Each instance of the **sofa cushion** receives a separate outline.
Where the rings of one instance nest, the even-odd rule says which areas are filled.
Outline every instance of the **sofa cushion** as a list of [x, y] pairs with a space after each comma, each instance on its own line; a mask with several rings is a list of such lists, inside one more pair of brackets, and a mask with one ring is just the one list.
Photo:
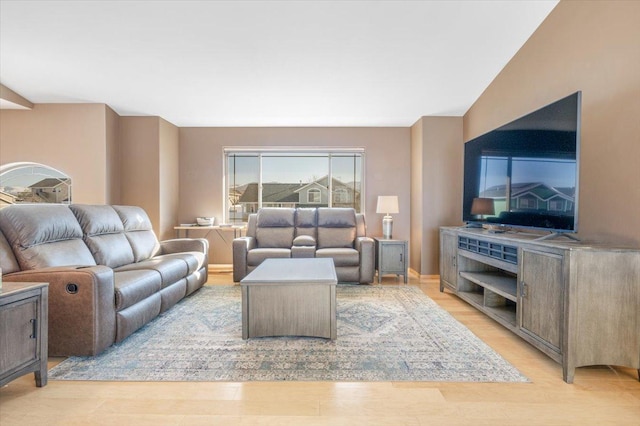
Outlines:
[[317, 208], [297, 208], [296, 210], [295, 221], [296, 231], [295, 233], [296, 237], [301, 236], [309, 236], [315, 239], [317, 238]]
[[350, 208], [318, 208], [318, 237], [317, 246], [319, 249], [328, 248], [353, 248], [356, 235], [356, 217], [355, 210]]
[[354, 244], [356, 231], [355, 228], [318, 228], [318, 241], [317, 248], [353, 248]]
[[291, 258], [291, 250], [282, 248], [264, 248], [262, 249], [258, 248], [252, 250], [247, 253], [247, 266], [257, 266], [261, 264], [265, 259], [272, 258]]
[[257, 214], [257, 227], [295, 227], [295, 209], [291, 208], [261, 208]]
[[256, 240], [258, 248], [283, 248], [290, 249], [294, 238], [295, 209], [287, 208], [264, 208], [259, 210], [257, 217]]
[[256, 231], [256, 242], [258, 248], [283, 248], [290, 249], [293, 243], [294, 227], [270, 228], [264, 228], [258, 227]]
[[184, 261], [187, 266], [189, 275], [205, 266], [205, 254], [200, 252], [182, 252], [180, 253], [172, 253], [164, 255], [155, 256], [153, 259], [178, 259]]
[[0, 212], [0, 228], [5, 236], [22, 270], [59, 266], [82, 265], [97, 265], [90, 251], [82, 239], [82, 230], [74, 215], [66, 205], [48, 204], [41, 205], [14, 205], [3, 208]]
[[360, 262], [359, 256], [359, 252], [357, 250], [349, 248], [326, 248], [322, 249], [316, 250], [315, 257], [318, 258], [333, 258], [336, 267], [349, 266], [358, 266]]
[[300, 235], [293, 240], [293, 246], [304, 247], [314, 247], [316, 246], [316, 242], [314, 238], [310, 236], [306, 235]]
[[130, 244], [124, 233], [124, 226], [117, 212], [110, 205], [87, 205], [75, 204], [70, 206], [71, 211], [73, 212], [81, 226], [84, 236], [84, 240], [94, 257], [97, 264], [116, 268], [120, 266], [134, 262], [134, 255]]
[[16, 272], [18, 272], [20, 269], [18, 262], [15, 257], [11, 248], [4, 235], [0, 230], [0, 268], [2, 274], [6, 274]]
[[120, 271], [114, 273], [115, 295], [116, 312], [127, 308], [160, 291], [161, 287], [161, 279], [160, 275], [156, 270], [142, 270]]
[[163, 256], [159, 256], [159, 257], [119, 267], [114, 271], [149, 270], [153, 270], [159, 272], [162, 280], [162, 289], [184, 278], [188, 275], [188, 268], [186, 263], [182, 259], [172, 258], [163, 258]]
[[316, 251], [315, 246], [293, 246], [291, 250], [291, 257], [294, 258], [311, 258], [315, 257], [315, 253]]
[[142, 208], [135, 206], [112, 206], [118, 214], [123, 224], [126, 237], [130, 244], [134, 255], [134, 261], [137, 262], [148, 259], [154, 256], [159, 252], [160, 246], [155, 234], [150, 220], [147, 214]]

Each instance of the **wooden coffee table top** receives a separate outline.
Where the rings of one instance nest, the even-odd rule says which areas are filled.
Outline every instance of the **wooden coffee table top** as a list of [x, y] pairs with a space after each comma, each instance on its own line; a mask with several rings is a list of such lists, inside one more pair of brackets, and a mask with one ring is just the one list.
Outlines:
[[267, 259], [261, 263], [258, 267], [241, 280], [241, 285], [279, 284], [281, 285], [292, 284], [318, 284], [335, 285], [337, 282], [337, 278], [333, 259], [327, 258], [277, 258], [275, 259]]

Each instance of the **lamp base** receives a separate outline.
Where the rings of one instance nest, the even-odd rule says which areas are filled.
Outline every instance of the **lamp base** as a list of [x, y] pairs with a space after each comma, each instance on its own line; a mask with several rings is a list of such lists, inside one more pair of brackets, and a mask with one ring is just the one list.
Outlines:
[[393, 222], [392, 216], [388, 215], [384, 217], [382, 222], [383, 238], [387, 239], [391, 239], [392, 238], [392, 234]]

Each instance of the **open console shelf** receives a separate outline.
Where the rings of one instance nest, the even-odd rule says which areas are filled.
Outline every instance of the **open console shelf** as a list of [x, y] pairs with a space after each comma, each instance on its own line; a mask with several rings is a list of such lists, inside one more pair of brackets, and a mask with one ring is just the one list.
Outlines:
[[619, 365], [640, 369], [640, 249], [629, 249], [572, 242], [536, 241], [537, 235], [519, 234], [490, 234], [480, 229], [445, 227], [440, 230], [441, 255], [440, 260], [440, 290], [449, 289], [459, 297], [512, 331], [561, 364], [565, 382], [572, 383], [576, 367], [591, 365]]
[[517, 280], [515, 276], [511, 276], [500, 272], [460, 272], [461, 283], [465, 290], [459, 290], [458, 295], [471, 303], [480, 307], [494, 318], [500, 322], [506, 322], [507, 326], [516, 326]]

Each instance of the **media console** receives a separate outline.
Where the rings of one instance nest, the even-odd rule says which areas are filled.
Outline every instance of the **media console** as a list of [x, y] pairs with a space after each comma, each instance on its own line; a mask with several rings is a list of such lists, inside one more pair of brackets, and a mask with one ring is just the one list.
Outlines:
[[454, 227], [442, 227], [440, 231], [440, 291], [447, 289], [512, 331], [562, 365], [564, 381], [572, 384], [576, 367], [595, 365], [618, 365], [637, 369], [640, 378], [640, 249], [619, 248], [601, 244], [536, 240], [537, 235], [518, 233], [492, 234], [482, 229]]

